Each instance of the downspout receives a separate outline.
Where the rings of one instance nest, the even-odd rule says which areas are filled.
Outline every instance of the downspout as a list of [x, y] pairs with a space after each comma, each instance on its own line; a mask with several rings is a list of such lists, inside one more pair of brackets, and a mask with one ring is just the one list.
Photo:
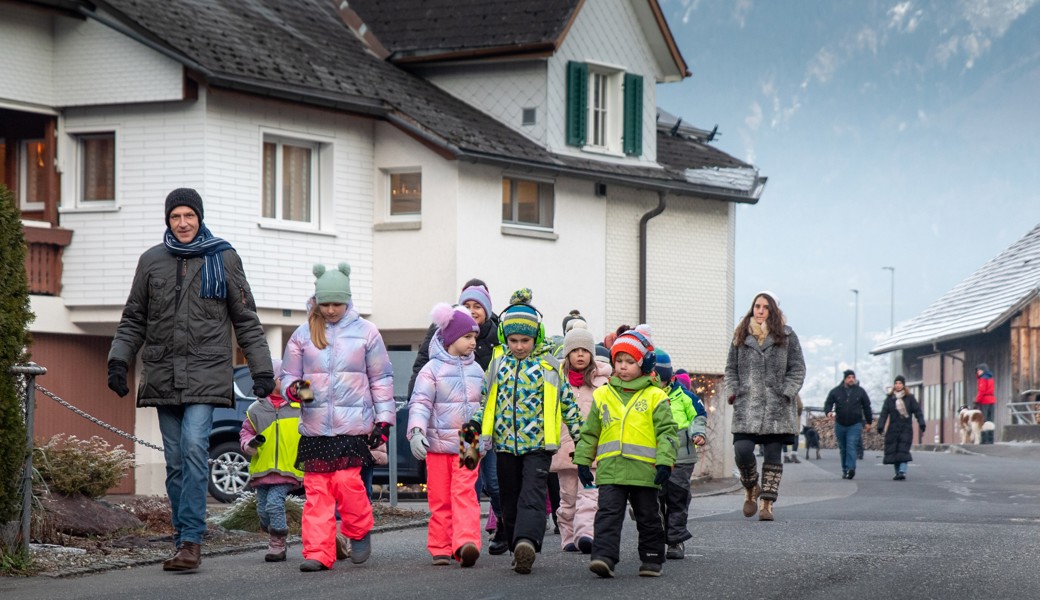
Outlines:
[[640, 245], [639, 260], [639, 324], [646, 323], [647, 319], [647, 229], [648, 221], [664, 212], [666, 205], [666, 192], [662, 191], [658, 191], [658, 206], [641, 216], [639, 227], [639, 241]]
[[940, 445], [945, 443], [945, 417], [946, 409], [945, 386], [945, 356], [943, 351], [939, 349], [937, 343], [933, 343], [933, 350], [939, 353], [940, 367], [939, 373], [940, 379], [940, 387], [939, 391], [940, 409], [939, 441]]

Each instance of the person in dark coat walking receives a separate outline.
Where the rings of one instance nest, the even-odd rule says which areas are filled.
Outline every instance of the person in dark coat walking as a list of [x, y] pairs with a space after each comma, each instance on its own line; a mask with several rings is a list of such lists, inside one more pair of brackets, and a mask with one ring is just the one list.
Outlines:
[[895, 469], [894, 480], [905, 480], [908, 463], [913, 460], [910, 451], [913, 441], [913, 419], [916, 415], [919, 426], [919, 436], [923, 434], [926, 424], [922, 409], [914, 396], [905, 390], [905, 378], [900, 375], [895, 378], [892, 391], [886, 398], [877, 422], [877, 432], [885, 436], [883, 464], [893, 464]]
[[854, 370], [848, 369], [843, 372], [844, 382], [831, 390], [825, 402], [824, 411], [834, 423], [835, 436], [838, 444], [843, 472], [843, 479], [853, 479], [855, 475], [858, 445], [864, 431], [869, 431], [873, 418], [872, 409], [868, 395], [858, 384]]

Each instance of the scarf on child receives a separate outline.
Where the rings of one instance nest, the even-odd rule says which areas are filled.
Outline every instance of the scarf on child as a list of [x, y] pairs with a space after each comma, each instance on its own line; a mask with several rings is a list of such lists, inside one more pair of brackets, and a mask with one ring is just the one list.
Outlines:
[[575, 388], [581, 388], [584, 384], [584, 372], [574, 370], [570, 368], [568, 375], [568, 380], [571, 386]]
[[234, 248], [225, 240], [214, 236], [205, 225], [200, 223], [198, 234], [190, 243], [185, 244], [178, 241], [169, 227], [165, 230], [164, 243], [168, 251], [175, 256], [182, 258], [189, 258], [204, 257], [204, 262], [201, 272], [201, 280], [200, 297], [222, 299], [226, 297], [226, 275], [221, 252]]
[[909, 416], [905, 403], [903, 399], [906, 394], [905, 390], [901, 392], [892, 392], [896, 400], [895, 405], [897, 411], [903, 419]]

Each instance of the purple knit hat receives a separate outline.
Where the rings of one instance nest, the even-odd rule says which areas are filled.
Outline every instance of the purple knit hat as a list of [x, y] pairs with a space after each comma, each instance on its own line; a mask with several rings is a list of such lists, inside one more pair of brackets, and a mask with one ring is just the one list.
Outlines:
[[483, 307], [489, 319], [492, 314], [492, 305], [489, 292], [485, 286], [471, 286], [464, 289], [460, 295], [458, 302], [459, 305], [463, 305], [467, 301], [472, 300], [477, 302]]
[[470, 314], [469, 310], [462, 307], [453, 307], [446, 303], [437, 303], [431, 313], [432, 320], [439, 329], [439, 336], [445, 348], [450, 346], [459, 339], [469, 333], [479, 333], [479, 327]]

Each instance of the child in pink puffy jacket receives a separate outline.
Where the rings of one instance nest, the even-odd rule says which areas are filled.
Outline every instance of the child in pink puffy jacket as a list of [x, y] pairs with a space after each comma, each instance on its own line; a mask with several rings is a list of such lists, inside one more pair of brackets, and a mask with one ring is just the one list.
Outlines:
[[[335, 515], [337, 508], [341, 517], [340, 532], [350, 540], [350, 560], [356, 564], [365, 562], [371, 554], [370, 531], [374, 523], [371, 505], [360, 475], [361, 467], [373, 464], [372, 450], [387, 441], [390, 426], [395, 420], [392, 367], [379, 331], [373, 324], [359, 316], [351, 301], [349, 265], [341, 263], [337, 270], [327, 271], [323, 265], [316, 265], [313, 270], [316, 277], [315, 292], [307, 323], [300, 326], [289, 340], [283, 353], [282, 376], [286, 399], [301, 402], [297, 467], [304, 472], [305, 503], [302, 520], [303, 561], [299, 570], [309, 572], [329, 570], [337, 558], [344, 558], [346, 548], [337, 554]], [[307, 381], [313, 400], [302, 394]]]
[[408, 437], [413, 455], [427, 463], [427, 493], [431, 516], [429, 524], [427, 547], [435, 565], [449, 565], [452, 559], [459, 561], [462, 567], [472, 567], [480, 554], [480, 507], [475, 488], [478, 469], [469, 470], [460, 464], [459, 431], [481, 407], [481, 390], [484, 374], [474, 355], [479, 327], [467, 309], [442, 303], [434, 307], [431, 317], [438, 328], [430, 343], [429, 360], [417, 375], [409, 404]]
[[[581, 552], [588, 555], [591, 551], [594, 533], [594, 522], [598, 505], [598, 490], [594, 487], [586, 489], [581, 485], [573, 459], [575, 444], [565, 425], [561, 425], [561, 436], [560, 449], [553, 457], [550, 471], [558, 473], [560, 484], [560, 504], [557, 512], [561, 546], [565, 552]], [[595, 389], [607, 383], [612, 372], [610, 364], [595, 360], [595, 340], [587, 328], [577, 327], [567, 333], [564, 339], [561, 370], [573, 392], [577, 404], [583, 417], [587, 417], [591, 408]]]

